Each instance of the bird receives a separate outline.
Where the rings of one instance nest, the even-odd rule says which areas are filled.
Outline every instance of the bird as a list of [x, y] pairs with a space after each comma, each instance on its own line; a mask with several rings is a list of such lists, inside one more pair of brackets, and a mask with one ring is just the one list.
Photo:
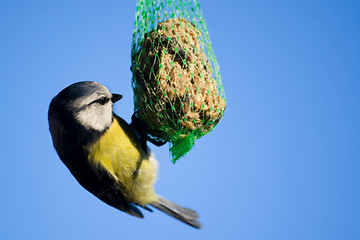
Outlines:
[[154, 186], [157, 177], [158, 163], [148, 146], [143, 144], [142, 138], [137, 130], [113, 112], [113, 104], [121, 99], [122, 95], [109, 92], [108, 88], [97, 82], [91, 81], [83, 81], [72, 84], [60, 91], [51, 101], [48, 112], [48, 118], [49, 128], [55, 150], [61, 160], [82, 187], [107, 204], [132, 216], [143, 218], [140, 208], [153, 212], [149, 205], [195, 228], [201, 228], [201, 224], [198, 220], [199, 216], [194, 210], [180, 206], [155, 193]]

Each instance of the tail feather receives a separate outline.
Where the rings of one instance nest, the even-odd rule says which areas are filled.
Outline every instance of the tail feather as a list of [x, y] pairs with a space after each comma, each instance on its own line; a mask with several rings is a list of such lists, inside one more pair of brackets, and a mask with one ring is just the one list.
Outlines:
[[169, 201], [162, 197], [158, 196], [158, 202], [152, 203], [150, 205], [167, 214], [183, 222], [196, 228], [201, 228], [201, 223], [197, 221], [199, 217], [197, 213], [193, 210], [186, 208], [180, 206], [174, 203]]

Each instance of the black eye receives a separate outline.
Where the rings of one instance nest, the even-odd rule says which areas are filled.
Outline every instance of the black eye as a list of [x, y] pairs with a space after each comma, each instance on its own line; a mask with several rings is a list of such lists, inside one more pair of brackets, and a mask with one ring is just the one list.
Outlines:
[[94, 103], [98, 103], [102, 105], [104, 105], [111, 99], [104, 97], [98, 99], [94, 101], [92, 102]]

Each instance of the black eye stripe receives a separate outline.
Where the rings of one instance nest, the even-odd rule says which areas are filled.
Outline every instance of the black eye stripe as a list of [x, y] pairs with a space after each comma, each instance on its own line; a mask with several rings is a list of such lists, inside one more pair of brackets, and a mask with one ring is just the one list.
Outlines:
[[91, 103], [91, 104], [96, 103], [102, 104], [103, 105], [110, 101], [110, 99], [106, 97], [102, 97], [102, 98], [97, 99], [92, 102]]

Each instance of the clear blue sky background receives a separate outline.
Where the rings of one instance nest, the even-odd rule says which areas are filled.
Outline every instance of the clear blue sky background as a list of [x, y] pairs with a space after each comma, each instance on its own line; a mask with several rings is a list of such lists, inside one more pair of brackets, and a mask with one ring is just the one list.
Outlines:
[[157, 211], [145, 214], [145, 220], [133, 218], [102, 203], [79, 185], [61, 162], [53, 149], [47, 123], [47, 109], [52, 97], [69, 84], [83, 80], [93, 80], [104, 84], [113, 91], [124, 95], [124, 99], [115, 105], [115, 111], [129, 122], [133, 109], [130, 66], [130, 48], [136, 1], [35, 1], [13, 1], [0, 2], [0, 38], [1, 120], [0, 221], [0, 239], [277, 239], [360, 239], [360, 20], [360, 1], [315, 0], [311, 1], [218, 1], [200, 0], [214, 49], [220, 68], [228, 104], [224, 118], [212, 132], [198, 141], [195, 148], [175, 165], [170, 162], [167, 147], [153, 148], [160, 163], [160, 176], [156, 188], [158, 193], [180, 204], [196, 209], [200, 213], [203, 230], [195, 230]]

